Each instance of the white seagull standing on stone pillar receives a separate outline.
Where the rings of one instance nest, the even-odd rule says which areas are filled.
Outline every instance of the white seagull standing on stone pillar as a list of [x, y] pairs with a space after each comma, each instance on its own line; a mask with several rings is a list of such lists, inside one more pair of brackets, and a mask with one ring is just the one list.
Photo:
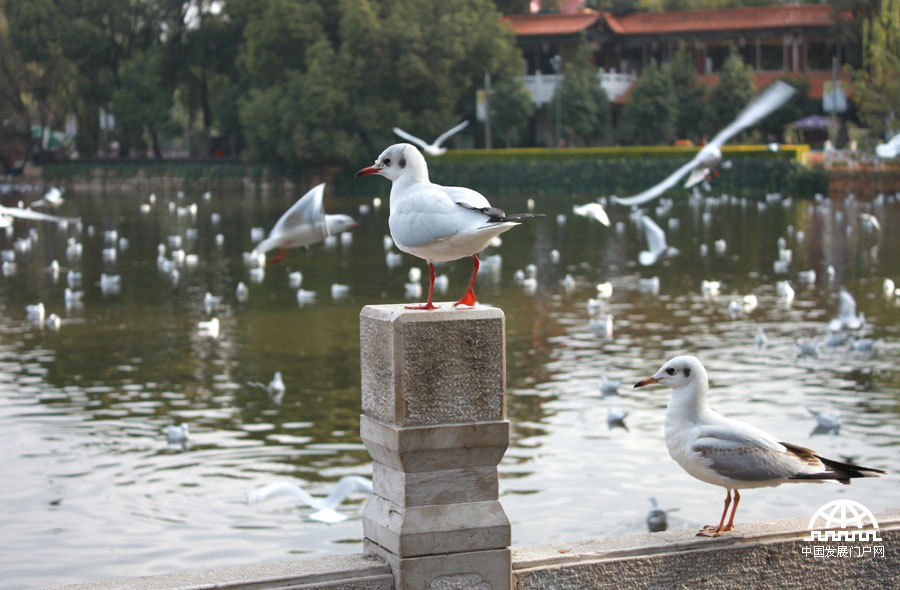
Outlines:
[[[720, 415], [707, 405], [708, 379], [704, 366], [694, 356], [678, 356], [665, 363], [654, 375], [635, 384], [635, 388], [659, 382], [674, 389], [665, 414], [665, 439], [670, 456], [688, 473], [699, 480], [726, 488], [725, 506], [718, 526], [710, 525], [701, 529], [697, 536], [717, 536], [732, 529], [735, 514], [740, 498], [738, 489], [770, 487], [790, 482], [819, 482], [833, 480], [849, 485], [851, 478], [876, 477], [886, 471], [826, 459], [811, 449], [780, 441], [760, 428]], [[727, 525], [725, 520], [734, 490], [734, 505]]]
[[432, 299], [435, 279], [434, 262], [455, 260], [469, 256], [474, 258], [474, 269], [467, 292], [455, 305], [475, 306], [474, 286], [479, 266], [479, 260], [476, 254], [486, 248], [493, 238], [527, 219], [544, 216], [539, 214], [507, 214], [499, 209], [492, 207], [484, 196], [473, 190], [461, 187], [446, 187], [429, 182], [426, 160], [413, 145], [403, 143], [390, 146], [376, 160], [374, 164], [356, 172], [356, 177], [377, 174], [391, 180], [389, 228], [394, 242], [399, 250], [425, 259], [429, 263], [430, 283], [427, 303], [407, 308], [414, 309], [435, 309]]

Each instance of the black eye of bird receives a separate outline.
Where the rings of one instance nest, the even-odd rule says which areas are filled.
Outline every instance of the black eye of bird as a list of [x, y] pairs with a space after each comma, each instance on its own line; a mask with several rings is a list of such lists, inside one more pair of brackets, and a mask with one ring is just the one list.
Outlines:
[[666, 373], [670, 375], [674, 375], [675, 371], [675, 369], [671, 367], [670, 367], [666, 369]]
[[388, 166], [389, 166], [391, 162], [390, 158], [385, 158], [383, 161], [384, 164]]

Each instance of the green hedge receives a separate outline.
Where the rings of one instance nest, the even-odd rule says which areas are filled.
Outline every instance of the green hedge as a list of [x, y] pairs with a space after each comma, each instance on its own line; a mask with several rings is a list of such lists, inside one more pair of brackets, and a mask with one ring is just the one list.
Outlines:
[[[557, 161], [611, 159], [615, 160], [641, 158], [679, 158], [687, 160], [693, 157], [701, 148], [694, 146], [622, 146], [617, 147], [567, 148], [563, 149], [541, 148], [523, 148], [484, 150], [450, 150], [441, 156], [428, 158], [432, 163], [447, 162], [548, 160]], [[809, 151], [809, 145], [786, 145], [773, 152], [764, 145], [727, 145], [722, 148], [723, 158], [752, 157], [771, 159], [803, 161]]]
[[[591, 197], [610, 194], [627, 195], [637, 193], [662, 180], [692, 157], [688, 153], [678, 159], [669, 156], [618, 158], [556, 157], [549, 158], [519, 157], [506, 153], [495, 158], [493, 154], [478, 158], [463, 156], [432, 158], [428, 164], [431, 180], [439, 184], [471, 187], [488, 196], [556, 196], [571, 195]], [[827, 193], [827, 177], [823, 172], [813, 170], [778, 152], [762, 154], [732, 156], [726, 152], [723, 157], [733, 163], [730, 169], [719, 169], [720, 176], [713, 181], [715, 191], [760, 198], [767, 193], [778, 192], [807, 198], [818, 192]], [[354, 196], [383, 194], [385, 190], [364, 179], [353, 179], [352, 171], [334, 178], [336, 194]], [[671, 189], [670, 194], [686, 193], [680, 187]]]
[[[698, 148], [653, 147], [481, 150], [451, 150], [442, 156], [429, 159], [430, 176], [434, 182], [447, 185], [469, 186], [488, 196], [547, 196], [570, 195], [589, 197], [614, 194], [623, 195], [634, 194], [660, 181], [691, 158]], [[827, 191], [827, 176], [821, 171], [813, 170], [799, 163], [808, 153], [807, 146], [786, 146], [778, 152], [769, 151], [763, 146], [725, 146], [723, 158], [732, 162], [731, 169], [724, 169], [714, 183], [716, 191], [752, 197], [777, 192], [803, 197]], [[267, 175], [264, 167], [252, 163], [211, 161], [82, 161], [43, 165], [44, 181], [63, 184], [69, 179], [181, 178], [187, 183], [207, 183], [248, 178], [255, 183]], [[353, 179], [358, 166], [330, 175], [333, 194], [352, 197], [383, 195], [388, 191], [383, 179]], [[677, 194], [680, 189], [675, 188], [669, 194]], [[313, 171], [300, 171], [299, 176]]]
[[43, 164], [42, 169], [42, 177], [49, 182], [64, 182], [70, 179], [104, 178], [109, 179], [144, 178], [183, 178], [187, 183], [200, 182], [213, 182], [219, 180], [238, 180], [244, 178], [259, 179], [265, 170], [261, 165], [239, 162], [156, 160], [123, 161], [109, 160], [107, 161], [78, 161]]

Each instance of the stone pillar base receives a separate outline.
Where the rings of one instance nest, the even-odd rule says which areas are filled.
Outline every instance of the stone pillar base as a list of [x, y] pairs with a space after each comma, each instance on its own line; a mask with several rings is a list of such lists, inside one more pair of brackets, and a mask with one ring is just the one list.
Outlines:
[[511, 552], [509, 548], [469, 552], [431, 555], [419, 557], [401, 558], [366, 538], [364, 545], [364, 553], [376, 555], [388, 563], [394, 576], [396, 590], [508, 590], [511, 586]]

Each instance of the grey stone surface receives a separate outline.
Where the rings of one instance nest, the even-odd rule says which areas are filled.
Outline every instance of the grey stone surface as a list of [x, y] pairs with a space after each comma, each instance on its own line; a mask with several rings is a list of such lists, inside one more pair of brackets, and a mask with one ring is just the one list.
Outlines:
[[498, 478], [496, 466], [478, 467], [407, 473], [393, 468], [376, 461], [373, 465], [373, 477], [374, 493], [401, 507], [470, 502], [478, 502], [498, 499]]
[[374, 494], [367, 503], [362, 517], [365, 537], [401, 557], [406, 557], [505, 548], [510, 545], [510, 523], [499, 501], [470, 502], [457, 504], [414, 506], [403, 508]]
[[368, 590], [392, 590], [394, 586], [392, 570], [382, 559], [372, 555], [353, 554], [322, 556], [296, 560], [180, 572], [155, 576], [118, 579], [53, 587], [57, 590], [196, 590], [210, 588], [228, 589], [251, 588], [258, 590], [273, 588]]
[[499, 549], [486, 551], [448, 554], [411, 558], [400, 558], [374, 543], [366, 542], [366, 551], [382, 557], [390, 566], [394, 573], [398, 589], [433, 590], [457, 589], [464, 590], [508, 590], [511, 586], [510, 549]]
[[473, 309], [455, 310], [450, 303], [443, 303], [438, 311], [406, 310], [403, 305], [364, 306], [360, 316], [363, 413], [386, 423], [402, 426], [505, 420], [505, 324], [502, 309], [480, 306]]
[[885, 557], [819, 558], [803, 554], [803, 548], [821, 544], [802, 540], [808, 536], [809, 517], [743, 524], [737, 530], [717, 538], [697, 538], [694, 530], [634, 535], [583, 542], [514, 549], [513, 558], [514, 587], [518, 590], [560, 590], [590, 588], [651, 588], [655, 589], [682, 588], [900, 588], [900, 510], [876, 512]]
[[362, 516], [366, 547], [390, 562], [398, 588], [474, 589], [510, 588], [510, 524], [498, 498], [497, 466], [509, 444], [509, 424], [505, 417], [505, 319], [500, 309], [485, 307], [457, 311], [445, 303], [440, 311], [410, 311], [401, 306], [367, 306], [361, 314], [362, 417], [361, 437], [373, 459], [373, 493]]
[[360, 423], [361, 438], [375, 461], [406, 472], [433, 471], [459, 468], [498, 465], [509, 443], [509, 421], [439, 425], [420, 427], [400, 427], [389, 425], [364, 415]]

